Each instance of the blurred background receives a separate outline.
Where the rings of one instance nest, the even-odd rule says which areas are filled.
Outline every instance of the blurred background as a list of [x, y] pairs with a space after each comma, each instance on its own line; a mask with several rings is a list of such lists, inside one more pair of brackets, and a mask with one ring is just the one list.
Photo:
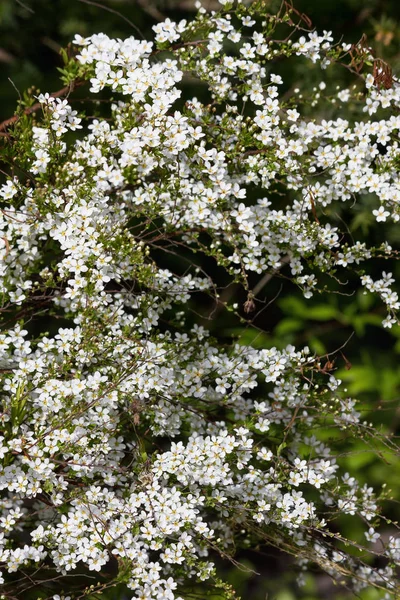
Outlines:
[[[260, 347], [295, 345], [300, 347], [306, 345], [319, 355], [331, 353], [344, 346], [335, 359], [336, 376], [344, 381], [351, 396], [358, 397], [364, 418], [388, 434], [399, 435], [400, 417], [399, 403], [400, 393], [400, 327], [384, 332], [380, 326], [385, 311], [382, 304], [358, 288], [352, 296], [324, 295], [305, 300], [299, 291], [283, 279], [271, 279], [259, 293], [265, 307], [249, 326], [245, 327], [231, 313], [213, 312], [213, 301], [204, 295], [192, 299], [192, 310], [203, 315], [203, 324], [220, 336]], [[19, 97], [29, 87], [51, 92], [62, 88], [56, 67], [63, 67], [59, 49], [67, 46], [76, 33], [86, 36], [99, 31], [115, 37], [141, 36], [151, 40], [153, 25], [166, 17], [189, 20], [194, 10], [194, 0], [103, 0], [99, 2], [88, 0], [0, 0], [0, 121], [12, 116]], [[400, 1], [393, 0], [294, 0], [295, 8], [308, 16], [317, 30], [331, 30], [337, 40], [356, 43], [365, 33], [376, 55], [390, 63], [395, 73], [400, 71]], [[350, 597], [345, 591], [336, 589], [325, 574], [305, 575], [305, 586], [299, 587], [293, 579], [291, 559], [270, 548], [258, 548], [238, 556], [247, 569], [239, 570], [226, 564], [222, 566], [226, 576], [244, 600], [251, 596], [253, 600], [313, 600], [328, 599], [343, 600]], [[346, 450], [341, 459], [341, 466], [362, 481], [378, 489], [386, 482], [395, 498], [400, 498], [400, 464], [378, 460], [375, 452], [367, 451], [361, 440], [346, 440]], [[371, 245], [376, 241], [375, 218], [352, 211], [348, 216], [350, 228]], [[353, 518], [340, 524], [346, 535], [365, 544], [361, 524], [358, 531]], [[226, 280], [225, 300], [237, 301], [241, 307], [246, 299], [244, 291], [230, 284]], [[307, 77], [314, 84], [315, 71], [304, 71], [288, 73], [290, 87], [296, 87], [296, 78], [307, 86]], [[398, 227], [386, 223], [380, 231], [394, 248], [398, 247], [399, 238]], [[388, 516], [394, 520], [399, 517], [398, 504], [392, 503], [388, 507]], [[217, 272], [211, 259], [204, 259], [203, 267], [212, 275]], [[378, 600], [376, 592], [368, 591], [359, 596], [365, 600]], [[271, 12], [279, 8], [281, 1], [267, 0], [266, 4]], [[399, 266], [382, 264], [383, 270], [394, 270], [400, 282]], [[205, 0], [204, 6], [218, 8], [214, 0]], [[196, 84], [192, 83], [191, 95], [197, 95]], [[178, 261], [173, 267], [180, 271]], [[113, 592], [111, 598], [120, 597]], [[256, 286], [259, 276], [252, 283]]]

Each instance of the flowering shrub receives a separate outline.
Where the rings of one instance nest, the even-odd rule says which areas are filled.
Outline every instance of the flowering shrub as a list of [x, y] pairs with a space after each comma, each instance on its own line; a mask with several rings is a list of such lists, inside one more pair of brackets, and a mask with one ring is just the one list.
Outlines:
[[[381, 223], [400, 219], [399, 130], [400, 84], [385, 64], [374, 59], [368, 47], [334, 43], [329, 32], [307, 32], [289, 7], [274, 16], [257, 0], [248, 7], [221, 2], [221, 12], [208, 14], [202, 7], [192, 22], [164, 22], [154, 27], [155, 41], [110, 39], [104, 34], [75, 38], [75, 55], [65, 55], [65, 96], [40, 94], [31, 106], [19, 112], [3, 136], [4, 161], [11, 165], [1, 192], [1, 284], [3, 328], [0, 338], [2, 389], [0, 560], [5, 597], [14, 598], [33, 589], [37, 599], [62, 592], [79, 599], [122, 583], [134, 599], [179, 599], [198, 583], [231, 599], [235, 591], [221, 580], [214, 563], [217, 556], [234, 559], [236, 549], [266, 543], [294, 555], [302, 572], [315, 565], [356, 592], [373, 585], [383, 599], [397, 597], [396, 565], [400, 562], [400, 537], [381, 536], [386, 518], [381, 506], [386, 493], [358, 482], [338, 464], [334, 441], [345, 432], [397, 451], [392, 440], [371, 429], [334, 375], [329, 359], [322, 361], [307, 348], [259, 349], [212, 338], [200, 321], [194, 322], [192, 298], [209, 296], [244, 322], [257, 307], [257, 289], [250, 285], [251, 276], [286, 276], [309, 297], [318, 292], [350, 292], [356, 276], [367, 293], [376, 293], [387, 309], [383, 327], [395, 326], [400, 305], [393, 278], [380, 264], [397, 254], [380, 233]], [[320, 84], [313, 90], [284, 91], [279, 63], [305, 61], [319, 72]], [[220, 298], [221, 287], [201, 267], [205, 255], [247, 292], [243, 308]], [[372, 213], [380, 241], [372, 247], [344, 226], [350, 210]], [[334, 521], [343, 513], [364, 524], [365, 542], [343, 538]], [[73, 109], [73, 89], [86, 83], [105, 102], [88, 104], [90, 116]], [[352, 72], [353, 81], [348, 89], [330, 89], [324, 74], [340, 66]], [[187, 85], [189, 76], [203, 83], [204, 100], [190, 96]], [[176, 255], [186, 266], [174, 272], [169, 259]]]

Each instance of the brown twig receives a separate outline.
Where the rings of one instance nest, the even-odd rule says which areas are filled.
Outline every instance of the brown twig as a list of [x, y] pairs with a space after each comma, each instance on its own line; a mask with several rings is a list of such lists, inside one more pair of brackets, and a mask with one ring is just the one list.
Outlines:
[[137, 4], [141, 7], [140, 8], [154, 19], [159, 22], [164, 21], [166, 17], [165, 16], [158, 8], [145, 0], [136, 0]]
[[[63, 96], [64, 94], [68, 94], [72, 92], [75, 88], [82, 86], [87, 81], [81, 80], [75, 80], [75, 81], [61, 89], [57, 91], [50, 94], [51, 97], [55, 98]], [[21, 114], [18, 114], [3, 121], [0, 125], [0, 132], [4, 132], [7, 128], [17, 122], [21, 118]], [[38, 102], [33, 105], [25, 109], [22, 114], [25, 115], [31, 114], [41, 108], [42, 104]]]
[[281, 266], [275, 269], [271, 272], [266, 273], [261, 279], [255, 286], [252, 291], [253, 296], [257, 296], [258, 294], [264, 287], [278, 272], [282, 267], [290, 261], [290, 257], [291, 256], [287, 255], [280, 260]]
[[145, 39], [143, 34], [137, 26], [120, 12], [107, 6], [101, 4], [92, 0], [77, 0], [85, 4], [91, 5], [109, 12], [118, 16], [126, 22], [139, 33], [143, 39]]

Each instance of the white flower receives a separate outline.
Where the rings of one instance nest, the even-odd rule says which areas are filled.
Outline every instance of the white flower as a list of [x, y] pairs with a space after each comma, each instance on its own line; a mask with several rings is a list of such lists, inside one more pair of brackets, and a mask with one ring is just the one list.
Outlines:
[[366, 537], [367, 541], [374, 543], [377, 542], [380, 538], [380, 534], [374, 531], [376, 530], [372, 527], [370, 527], [368, 531], [364, 533], [365, 537]]
[[390, 212], [385, 210], [383, 206], [379, 207], [381, 208], [372, 211], [378, 222], [382, 221], [385, 222], [388, 216], [389, 218]]

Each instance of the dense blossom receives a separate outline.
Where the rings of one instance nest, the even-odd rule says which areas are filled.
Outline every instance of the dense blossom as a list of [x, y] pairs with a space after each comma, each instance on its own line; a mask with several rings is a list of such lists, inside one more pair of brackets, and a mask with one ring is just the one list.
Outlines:
[[[0, 336], [0, 366], [3, 374], [0, 449], [0, 563], [4, 578], [33, 566], [43, 580], [49, 568], [64, 576], [77, 569], [100, 573], [113, 561], [119, 565], [118, 581], [126, 584], [134, 598], [180, 599], [189, 582], [217, 580], [213, 559], [216, 551], [228, 556], [238, 542], [246, 548], [259, 538], [296, 554], [301, 569], [314, 562], [340, 582], [345, 576], [356, 591], [373, 584], [385, 599], [396, 593], [395, 565], [399, 563], [399, 537], [380, 538], [380, 501], [375, 491], [340, 470], [333, 448], [317, 437], [320, 421], [339, 431], [367, 431], [354, 401], [308, 349], [256, 349], [238, 344], [226, 346], [211, 338], [204, 326], [191, 323], [191, 295], [208, 294], [218, 298], [218, 287], [195, 262], [183, 273], [175, 273], [158, 259], [160, 252], [208, 253], [248, 292], [248, 312], [254, 300], [248, 276], [282, 272], [309, 297], [323, 289], [328, 276], [336, 290], [343, 276], [353, 272], [367, 293], [376, 293], [388, 310], [382, 325], [392, 328], [400, 305], [393, 275], [384, 271], [378, 280], [373, 265], [394, 252], [383, 239], [375, 248], [342, 232], [339, 218], [356, 205], [371, 213], [377, 228], [400, 219], [399, 117], [390, 110], [400, 106], [400, 86], [395, 78], [389, 88], [378, 86], [370, 73], [352, 89], [328, 92], [323, 80], [308, 98], [297, 91], [288, 102], [280, 91], [283, 79], [273, 71], [276, 56], [305, 60], [323, 69], [346, 60], [350, 46], [334, 44], [330, 32], [304, 34], [285, 42], [272, 41], [275, 16], [262, 14], [256, 3], [232, 12], [225, 1], [221, 12], [207, 14], [203, 8], [192, 22], [167, 20], [154, 27], [156, 42], [112, 39], [103, 34], [75, 38], [78, 56], [67, 66], [97, 94], [107, 87], [114, 94], [108, 115], [89, 119], [71, 107], [70, 100], [39, 94], [43, 116], [29, 121], [20, 142], [24, 152], [21, 162], [29, 178], [10, 176], [0, 189], [3, 209], [0, 216], [1, 292], [6, 324]], [[329, 513], [342, 512], [364, 522], [366, 543], [371, 546], [381, 540], [379, 565], [344, 552], [340, 536], [329, 529]], [[207, 84], [209, 103], [183, 96], [183, 84], [188, 73]], [[307, 117], [307, 103], [313, 104], [316, 116], [323, 101], [331, 106], [332, 119]], [[353, 98], [353, 113], [344, 120], [341, 106]]]

